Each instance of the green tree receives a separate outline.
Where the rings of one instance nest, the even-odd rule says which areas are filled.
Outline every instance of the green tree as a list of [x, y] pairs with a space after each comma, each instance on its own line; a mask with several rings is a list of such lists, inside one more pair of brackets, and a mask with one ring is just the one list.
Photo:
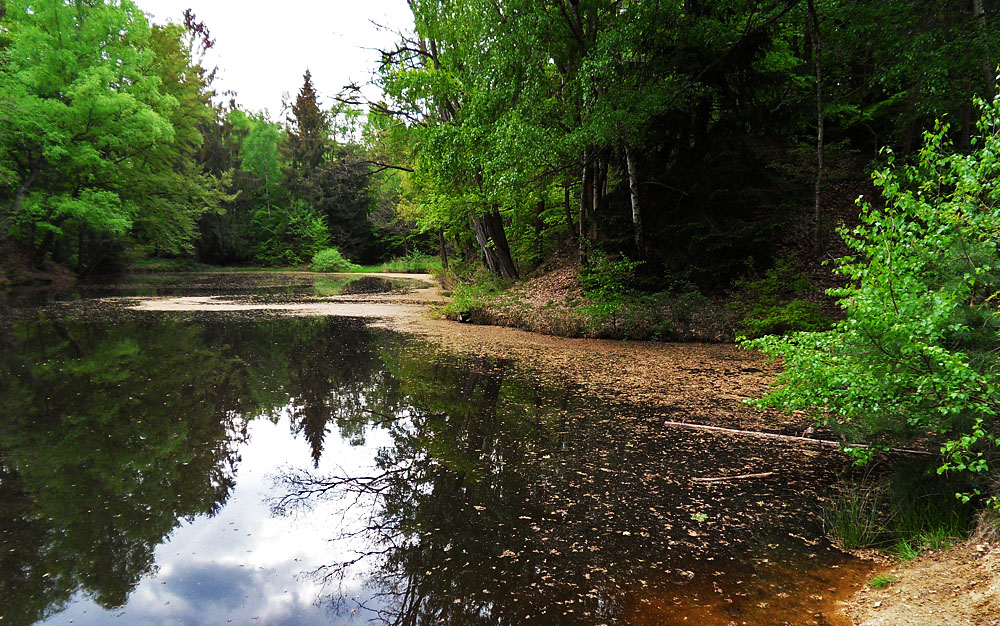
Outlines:
[[108, 253], [126, 242], [131, 233], [152, 247], [175, 253], [187, 250], [197, 214], [219, 202], [217, 182], [205, 176], [191, 160], [201, 143], [195, 127], [202, 115], [197, 109], [207, 106], [206, 82], [178, 44], [180, 31], [173, 27], [152, 32], [141, 10], [130, 0], [119, 2], [36, 3], [25, 0], [11, 0], [3, 19], [5, 43], [0, 63], [0, 239], [13, 235], [33, 246], [39, 260], [48, 256], [74, 265], [81, 274], [94, 269]]
[[929, 440], [939, 444], [943, 460], [939, 471], [969, 471], [983, 478], [996, 475], [997, 439], [1000, 434], [1000, 365], [994, 355], [1000, 346], [1000, 319], [996, 299], [1000, 291], [1000, 268], [996, 263], [1000, 232], [1000, 159], [1000, 100], [981, 104], [983, 113], [973, 154], [958, 154], [947, 138], [948, 125], [940, 124], [927, 135], [915, 166], [896, 166], [889, 152], [889, 166], [873, 178], [887, 201], [885, 210], [864, 203], [861, 226], [842, 234], [854, 254], [841, 260], [836, 270], [851, 282], [835, 292], [846, 316], [832, 331], [763, 338], [744, 344], [785, 360], [778, 387], [760, 403], [789, 410], [805, 409], [843, 435], [850, 451], [863, 462], [875, 451], [899, 443]]

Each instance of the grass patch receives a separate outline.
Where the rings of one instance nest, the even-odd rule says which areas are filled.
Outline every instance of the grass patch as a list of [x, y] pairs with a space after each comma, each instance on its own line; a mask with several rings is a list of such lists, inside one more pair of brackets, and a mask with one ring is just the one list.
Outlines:
[[406, 273], [425, 274], [440, 273], [442, 269], [441, 261], [439, 257], [428, 255], [416, 254], [396, 258], [379, 264], [364, 266], [360, 266], [356, 271], [372, 273]]
[[926, 549], [946, 549], [967, 534], [971, 528], [972, 506], [955, 498], [954, 494], [962, 489], [952, 480], [944, 479], [931, 469], [904, 466], [892, 474], [875, 479], [866, 476], [858, 480], [847, 480], [823, 510], [823, 520], [827, 534], [844, 549], [876, 548], [890, 553], [902, 560], [913, 559]]
[[868, 586], [878, 589], [881, 589], [890, 586], [895, 583], [897, 579], [895, 577], [887, 575], [880, 575], [873, 578], [867, 582]]
[[210, 270], [211, 266], [204, 265], [190, 258], [167, 258], [151, 257], [149, 258], [133, 258], [129, 260], [129, 271], [137, 273], [174, 272], [181, 272], [204, 271]]

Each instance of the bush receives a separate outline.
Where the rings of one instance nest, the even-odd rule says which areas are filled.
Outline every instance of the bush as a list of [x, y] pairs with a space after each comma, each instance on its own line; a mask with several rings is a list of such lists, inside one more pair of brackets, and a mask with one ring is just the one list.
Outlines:
[[[832, 291], [847, 315], [832, 330], [765, 338], [743, 343], [786, 361], [779, 387], [759, 403], [789, 410], [806, 409], [851, 442], [872, 444], [876, 450], [898, 442], [936, 441], [942, 456], [939, 472], [954, 471], [971, 472], [987, 482], [997, 455], [998, 415], [1000, 408], [1000, 316], [997, 308], [1000, 289], [1000, 136], [1000, 98], [991, 104], [979, 102], [983, 112], [973, 154], [956, 154], [946, 139], [947, 127], [939, 123], [926, 137], [915, 166], [897, 167], [889, 154], [888, 168], [873, 175], [888, 204], [884, 211], [863, 203], [862, 225], [841, 234], [855, 254], [839, 261], [837, 271], [852, 280], [847, 287]], [[856, 447], [851, 451], [860, 463], [870, 458], [874, 449]]]
[[751, 338], [775, 334], [783, 334], [793, 331], [819, 331], [829, 329], [833, 322], [816, 304], [797, 297], [815, 288], [809, 280], [794, 270], [787, 260], [781, 259], [762, 278], [755, 280], [747, 279], [736, 281], [737, 295], [730, 307], [742, 317], [738, 327], [743, 335]]
[[416, 273], [427, 274], [442, 271], [442, 265], [439, 257], [417, 253], [392, 259], [383, 263], [375, 268], [375, 272], [404, 273]]
[[253, 219], [257, 249], [256, 256], [258, 261], [264, 264], [274, 266], [303, 264], [329, 244], [329, 232], [322, 217], [309, 205], [300, 201], [292, 201], [286, 209], [257, 210]]
[[316, 272], [351, 272], [361, 270], [360, 266], [343, 257], [337, 248], [330, 247], [317, 252], [312, 258], [312, 270]]

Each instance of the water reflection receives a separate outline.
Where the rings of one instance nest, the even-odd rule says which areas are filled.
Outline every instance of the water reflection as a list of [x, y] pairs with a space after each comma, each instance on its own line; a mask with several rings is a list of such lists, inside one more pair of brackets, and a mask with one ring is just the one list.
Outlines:
[[[360, 599], [334, 593], [329, 599], [334, 606], [369, 609], [383, 624], [506, 624], [681, 623], [690, 618], [723, 625], [735, 620], [758, 624], [824, 620], [817, 599], [841, 577], [829, 568], [845, 560], [822, 541], [815, 503], [838, 461], [792, 448], [741, 448], [730, 439], [666, 430], [644, 417], [593, 406], [565, 387], [532, 382], [506, 362], [480, 359], [459, 366], [429, 365], [422, 355], [400, 353], [389, 361], [406, 397], [404, 406], [373, 405], [373, 414], [405, 416], [384, 423], [394, 443], [377, 457], [378, 471], [359, 475], [288, 471], [279, 478], [284, 493], [273, 502], [279, 514], [328, 498], [366, 509], [362, 524], [343, 529], [339, 537], [356, 548], [354, 557], [317, 569], [315, 577], [327, 584], [364, 577], [368, 591]], [[694, 484], [689, 476], [761, 472], [783, 467], [778, 481]]]
[[[669, 429], [637, 408], [612, 408], [594, 403], [582, 392], [510, 361], [455, 356], [352, 319], [130, 312], [92, 306], [22, 312], [0, 325], [0, 580], [4, 623], [28, 625], [55, 619], [85, 623], [215, 624], [235, 617], [261, 624], [348, 623], [355, 609], [392, 624], [649, 623], [812, 623], [825, 608], [813, 595], [843, 583], [833, 567], [847, 563], [821, 541], [815, 505], [839, 464], [838, 457]], [[767, 472], [775, 471], [778, 480], [699, 484], [689, 477]]]

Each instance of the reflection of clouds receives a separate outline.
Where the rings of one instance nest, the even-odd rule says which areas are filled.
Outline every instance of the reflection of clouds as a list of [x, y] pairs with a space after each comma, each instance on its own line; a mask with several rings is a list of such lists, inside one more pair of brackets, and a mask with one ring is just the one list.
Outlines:
[[[175, 624], [214, 626], [231, 622], [264, 626], [302, 626], [351, 622], [350, 615], [339, 620], [316, 604], [323, 590], [307, 573], [346, 557], [329, 540], [338, 532], [334, 524], [340, 521], [336, 502], [317, 502], [315, 507], [290, 517], [272, 517], [266, 500], [275, 494], [271, 477], [282, 467], [312, 469], [310, 447], [303, 437], [292, 437], [286, 408], [277, 424], [260, 418], [249, 425], [249, 442], [240, 448], [241, 460], [232, 497], [214, 518], [202, 517], [181, 524], [164, 543], [157, 547], [155, 557], [159, 569], [155, 576], [141, 581], [125, 607], [107, 611], [79, 593], [67, 609], [43, 623], [99, 626], [110, 623], [144, 626]], [[365, 446], [352, 446], [335, 436], [329, 437], [318, 471], [322, 473], [342, 468], [350, 473], [371, 469], [377, 448], [391, 444], [385, 431], [368, 432]], [[360, 589], [343, 589], [349, 597], [362, 593]]]

